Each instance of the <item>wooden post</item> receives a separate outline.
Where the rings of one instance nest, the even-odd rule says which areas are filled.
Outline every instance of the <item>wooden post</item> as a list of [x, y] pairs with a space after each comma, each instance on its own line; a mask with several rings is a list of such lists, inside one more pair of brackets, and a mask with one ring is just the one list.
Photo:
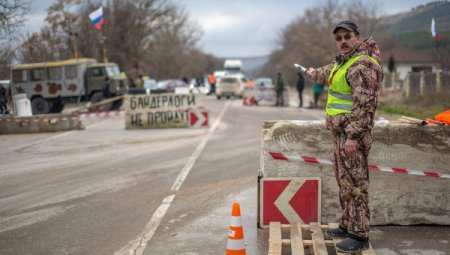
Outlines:
[[396, 76], [396, 72], [392, 72], [391, 75], [391, 88], [393, 89], [397, 88], [396, 79], [395, 80]]
[[419, 95], [423, 95], [425, 92], [425, 75], [424, 71], [421, 71], [420, 74], [420, 84], [419, 89], [420, 87]]
[[409, 98], [411, 93], [411, 84], [410, 77], [411, 73], [409, 72], [406, 77], [405, 82], [404, 91], [406, 95], [406, 98]]
[[441, 93], [442, 91], [442, 86], [441, 82], [442, 70], [437, 70], [436, 75], [436, 93]]

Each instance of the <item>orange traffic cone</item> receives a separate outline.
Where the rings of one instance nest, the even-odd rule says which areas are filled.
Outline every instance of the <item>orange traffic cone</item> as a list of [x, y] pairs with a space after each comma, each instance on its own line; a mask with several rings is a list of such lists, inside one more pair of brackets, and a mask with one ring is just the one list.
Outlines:
[[240, 206], [238, 202], [234, 202], [232, 207], [231, 218], [229, 229], [228, 238], [227, 244], [226, 255], [246, 255], [244, 236], [243, 228], [242, 226], [241, 219]]

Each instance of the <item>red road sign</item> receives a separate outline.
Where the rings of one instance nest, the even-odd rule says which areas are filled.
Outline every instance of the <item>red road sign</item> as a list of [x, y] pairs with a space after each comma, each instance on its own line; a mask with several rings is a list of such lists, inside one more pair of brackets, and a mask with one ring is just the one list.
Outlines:
[[243, 96], [243, 105], [256, 105], [255, 97], [253, 96]]
[[320, 214], [321, 188], [320, 178], [314, 178], [293, 177], [289, 178], [262, 178], [260, 182], [260, 226], [266, 226], [275, 221], [287, 224], [297, 222], [305, 223], [306, 224], [312, 222], [320, 222]]
[[196, 109], [192, 109], [191, 111], [190, 109], [190, 127], [204, 127], [208, 126], [208, 114], [207, 110]]

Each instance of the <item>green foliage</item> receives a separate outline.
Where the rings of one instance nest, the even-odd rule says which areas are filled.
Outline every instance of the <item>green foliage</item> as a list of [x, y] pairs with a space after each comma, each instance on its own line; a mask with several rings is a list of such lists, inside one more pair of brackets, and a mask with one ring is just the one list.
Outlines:
[[450, 43], [450, 14], [450, 3], [446, 1], [436, 1], [415, 8], [406, 14], [398, 14], [390, 17], [392, 18], [396, 18], [400, 19], [396, 22], [387, 26], [388, 31], [392, 34], [395, 42], [399, 45], [408, 48], [424, 52], [431, 52], [436, 50], [436, 43], [431, 33], [431, 22], [433, 17], [435, 20], [436, 28], [442, 39], [438, 46], [442, 48], [447, 48]]
[[389, 27], [389, 29], [393, 34], [397, 34], [417, 32], [421, 31], [431, 33], [431, 21], [434, 16], [435, 19], [436, 27], [439, 32], [448, 31], [450, 27], [450, 3], [441, 1], [439, 2], [429, 3], [425, 6], [420, 7], [416, 8], [411, 12], [404, 18]]
[[434, 118], [435, 115], [446, 110], [442, 105], [432, 105], [427, 107], [423, 107], [419, 108], [409, 104], [397, 105], [389, 105], [382, 103], [381, 102], [378, 106], [378, 110], [385, 112], [385, 113], [401, 115], [417, 118], [421, 119], [430, 118]]
[[381, 101], [378, 105], [378, 110], [385, 112], [385, 113], [403, 115], [413, 117], [421, 119], [430, 118], [434, 118], [435, 115], [446, 110], [450, 109], [450, 102], [448, 99], [450, 95], [449, 93], [440, 93], [442, 94], [431, 96], [421, 96], [413, 98], [410, 98], [401, 103], [395, 104], [388, 104]]
[[[435, 40], [432, 36], [430, 31], [426, 32], [414, 32], [405, 34], [401, 34], [395, 37], [397, 41], [397, 43], [407, 48], [411, 48], [417, 50], [423, 51], [425, 52], [435, 50], [436, 46]], [[442, 47], [444, 42], [450, 42], [450, 31], [446, 31], [441, 33], [440, 34], [442, 38], [440, 44]]]

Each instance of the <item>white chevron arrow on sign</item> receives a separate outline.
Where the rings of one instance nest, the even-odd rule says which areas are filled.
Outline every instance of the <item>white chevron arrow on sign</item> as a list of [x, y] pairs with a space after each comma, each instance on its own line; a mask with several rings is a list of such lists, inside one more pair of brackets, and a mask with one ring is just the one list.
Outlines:
[[190, 122], [190, 126], [193, 127], [200, 127], [207, 126], [207, 112], [197, 109], [192, 109], [194, 110], [190, 110], [190, 118], [191, 118]]
[[304, 184], [305, 180], [292, 180], [288, 185], [283, 191], [274, 203], [275, 205], [288, 221], [293, 223], [294, 222], [299, 222], [303, 224], [304, 222], [298, 215], [297, 213], [292, 207], [289, 203], [290, 201], [293, 197], [298, 191], [303, 184]]

